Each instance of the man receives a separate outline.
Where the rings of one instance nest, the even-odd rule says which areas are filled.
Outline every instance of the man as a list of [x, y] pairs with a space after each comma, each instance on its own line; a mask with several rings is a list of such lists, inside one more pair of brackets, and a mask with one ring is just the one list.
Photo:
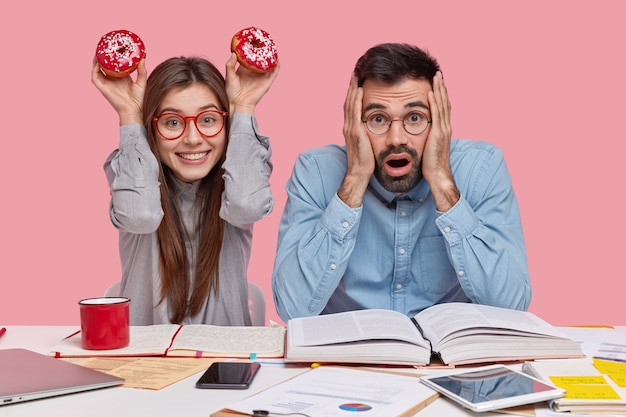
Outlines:
[[299, 156], [286, 187], [288, 198], [280, 225], [273, 279], [273, 291], [277, 311], [282, 319], [368, 308], [394, 309], [411, 316], [431, 305], [448, 302], [469, 302], [526, 310], [531, 298], [525, 247], [518, 205], [501, 150], [484, 142], [451, 140], [450, 104], [438, 62], [427, 53], [412, 45], [400, 44], [380, 44], [368, 50], [357, 62], [344, 105], [344, 127], [345, 147], [331, 145], [307, 151]]

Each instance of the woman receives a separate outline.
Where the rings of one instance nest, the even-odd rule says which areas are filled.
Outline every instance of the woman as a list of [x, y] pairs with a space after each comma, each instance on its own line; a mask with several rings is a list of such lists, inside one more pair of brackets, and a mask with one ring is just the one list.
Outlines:
[[101, 73], [94, 59], [92, 82], [118, 113], [121, 135], [119, 148], [110, 155], [104, 166], [111, 192], [110, 217], [120, 234], [119, 240], [122, 269], [121, 294], [130, 298], [130, 318], [132, 326], [166, 323], [200, 323], [218, 325], [250, 325], [246, 275], [250, 254], [253, 223], [269, 214], [274, 206], [268, 178], [271, 170], [269, 138], [258, 134], [254, 111], [257, 104], [273, 83], [279, 67], [267, 73], [257, 74], [238, 66], [233, 53], [226, 64], [226, 80], [208, 60], [196, 57], [171, 58], [158, 65], [148, 78], [144, 60], [140, 63], [135, 82], [130, 76], [120, 79], [108, 78]]

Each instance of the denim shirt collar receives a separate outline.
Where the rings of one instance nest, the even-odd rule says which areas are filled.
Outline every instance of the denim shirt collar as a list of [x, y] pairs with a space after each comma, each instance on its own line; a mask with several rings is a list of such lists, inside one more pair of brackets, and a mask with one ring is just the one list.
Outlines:
[[427, 181], [422, 178], [414, 188], [403, 194], [396, 194], [385, 189], [380, 183], [374, 175], [370, 179], [368, 186], [369, 191], [378, 199], [389, 208], [395, 208], [397, 200], [424, 201], [430, 192], [430, 189]]

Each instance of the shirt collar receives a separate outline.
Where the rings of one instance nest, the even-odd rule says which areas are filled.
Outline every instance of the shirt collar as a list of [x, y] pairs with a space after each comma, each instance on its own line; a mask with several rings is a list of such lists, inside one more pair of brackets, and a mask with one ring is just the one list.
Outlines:
[[170, 182], [171, 186], [174, 191], [174, 193], [178, 196], [186, 194], [191, 196], [195, 199], [196, 194], [198, 190], [201, 180], [198, 180], [191, 183], [184, 182], [173, 175], [171, 175], [169, 179], [171, 180]]
[[389, 191], [383, 187], [374, 175], [373, 175], [370, 180], [368, 188], [372, 194], [388, 207], [393, 208], [395, 207], [397, 200], [424, 201], [429, 193], [430, 191], [427, 181], [423, 179], [419, 181], [417, 185], [406, 193], [398, 195]]

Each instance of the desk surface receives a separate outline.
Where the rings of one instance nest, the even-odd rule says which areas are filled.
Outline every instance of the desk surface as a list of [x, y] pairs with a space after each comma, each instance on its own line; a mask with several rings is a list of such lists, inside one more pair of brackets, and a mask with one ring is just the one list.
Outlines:
[[[264, 365], [248, 390], [197, 390], [194, 385], [200, 373], [161, 390], [156, 391], [123, 387], [115, 387], [0, 407], [0, 417], [60, 416], [67, 417], [82, 417], [139, 416], [148, 415], [154, 417], [165, 416], [206, 417], [232, 403], [283, 381], [309, 369], [308, 367], [272, 364]], [[75, 326], [7, 326], [7, 331], [0, 339], [0, 349], [17, 348], [25, 348], [47, 355], [56, 343], [64, 337], [79, 329]], [[457, 406], [446, 399], [440, 398], [417, 414], [418, 417], [453, 417], [474, 416], [476, 415]], [[503, 417], [502, 413], [480, 413], [481, 417]]]

